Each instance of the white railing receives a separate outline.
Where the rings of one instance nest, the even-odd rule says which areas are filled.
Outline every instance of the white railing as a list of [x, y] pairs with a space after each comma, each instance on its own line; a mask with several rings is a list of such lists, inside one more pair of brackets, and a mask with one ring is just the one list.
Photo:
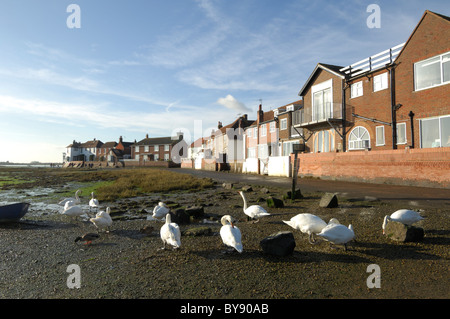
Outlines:
[[354, 77], [363, 73], [373, 71], [377, 69], [385, 66], [393, 62], [396, 58], [402, 49], [405, 44], [405, 42], [394, 47], [374, 55], [368, 58], [364, 59], [344, 68], [339, 70], [344, 73], [350, 77]]

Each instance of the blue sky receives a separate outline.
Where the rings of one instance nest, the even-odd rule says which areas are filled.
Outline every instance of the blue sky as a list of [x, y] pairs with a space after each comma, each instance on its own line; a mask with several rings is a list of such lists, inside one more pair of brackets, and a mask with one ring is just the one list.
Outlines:
[[[96, 138], [103, 142], [116, 141], [122, 135], [125, 141], [142, 140], [146, 134], [154, 137], [171, 135], [180, 129], [192, 139], [208, 134], [218, 121], [228, 124], [245, 112], [254, 120], [261, 99], [265, 111], [299, 100], [298, 93], [318, 62], [345, 66], [406, 41], [426, 9], [450, 16], [450, 7], [446, 1], [373, 1], [233, 0], [94, 0], [1, 0], [0, 5], [0, 161], [23, 162], [60, 162], [65, 149], [73, 140], [84, 142]], [[381, 16], [381, 28], [368, 28], [367, 19], [372, 13], [366, 11], [369, 4], [379, 4]], [[66, 20], [73, 13], [65, 11], [72, 2], [80, 7], [81, 28], [68, 28]]]

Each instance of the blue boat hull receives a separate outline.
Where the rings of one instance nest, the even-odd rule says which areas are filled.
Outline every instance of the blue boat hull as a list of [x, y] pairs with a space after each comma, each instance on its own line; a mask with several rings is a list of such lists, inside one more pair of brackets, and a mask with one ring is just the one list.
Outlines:
[[27, 212], [30, 205], [29, 203], [14, 203], [16, 204], [12, 204], [1, 206], [0, 207], [0, 222], [12, 222], [20, 220]]

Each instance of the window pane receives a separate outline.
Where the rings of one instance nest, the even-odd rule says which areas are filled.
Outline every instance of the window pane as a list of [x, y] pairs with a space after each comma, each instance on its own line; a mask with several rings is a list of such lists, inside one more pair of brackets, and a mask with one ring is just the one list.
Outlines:
[[380, 146], [385, 144], [384, 133], [384, 127], [382, 126], [378, 126], [380, 127], [376, 127], [376, 145], [378, 145]]
[[450, 54], [449, 54], [442, 56], [442, 63], [443, 77], [443, 81], [446, 82], [450, 81]]
[[432, 119], [430, 120], [421, 120], [421, 147], [424, 148], [439, 147], [440, 145], [439, 134], [439, 120], [437, 119]]
[[440, 62], [440, 56], [415, 64], [415, 74], [416, 90], [434, 86], [434, 85], [438, 85], [441, 83]]
[[450, 117], [444, 117], [440, 118], [441, 138], [442, 139], [441, 144], [442, 147], [450, 147]]
[[406, 124], [404, 123], [400, 123], [398, 124], [397, 125], [397, 144], [405, 144], [406, 142]]

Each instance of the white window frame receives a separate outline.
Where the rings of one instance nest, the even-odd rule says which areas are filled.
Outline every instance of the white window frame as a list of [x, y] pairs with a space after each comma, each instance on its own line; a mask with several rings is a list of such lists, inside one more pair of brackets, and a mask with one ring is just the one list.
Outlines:
[[159, 145], [154, 145], [154, 152], [159, 152]]
[[256, 147], [249, 147], [247, 150], [247, 157], [250, 158], [256, 158]]
[[443, 136], [443, 130], [442, 119], [447, 118], [445, 119], [450, 119], [450, 115], [443, 115], [445, 116], [441, 116], [426, 118], [420, 119], [420, 147], [423, 148], [429, 148], [431, 147], [424, 147], [423, 144], [423, 122], [425, 121], [432, 120], [436, 120], [439, 122], [437, 123], [438, 129], [438, 139], [437, 139], [432, 143], [431, 148], [437, 147], [448, 147], [450, 146], [449, 142], [450, 138], [449, 136]]
[[150, 146], [146, 145], [144, 147], [144, 152], [149, 152], [149, 147]]
[[358, 97], [363, 96], [363, 81], [358, 81], [358, 82], [351, 84], [351, 98], [355, 98]]
[[256, 139], [257, 139], [258, 135], [258, 129], [259, 128], [255, 127], [252, 129], [254, 130], [253, 134], [253, 138]]
[[165, 152], [169, 152], [170, 150], [170, 145], [169, 144], [165, 144], [164, 146], [164, 150]]
[[283, 118], [285, 119], [281, 119], [280, 122], [280, 130], [286, 130], [287, 128], [287, 118]]
[[167, 153], [165, 154], [164, 155], [164, 161], [169, 161], [170, 159], [170, 155], [171, 154]]
[[[407, 144], [407, 136], [406, 127], [406, 123], [397, 123], [396, 128], [397, 132], [397, 145], [402, 145]], [[400, 129], [403, 133], [404, 137], [404, 141], [400, 141], [399, 139], [400, 133], [399, 135]]]
[[[370, 134], [368, 130], [365, 127], [361, 126], [357, 126], [349, 133], [348, 144], [349, 142], [348, 149], [351, 150], [364, 150], [370, 148]], [[362, 128], [363, 132], [367, 134], [368, 138], [366, 139], [360, 139], [366, 134], [361, 134], [359, 133]], [[356, 137], [356, 140], [351, 140], [352, 136]], [[358, 134], [355, 132], [358, 131]]]
[[276, 131], [276, 124], [275, 122], [271, 122], [270, 124], [269, 131], [270, 129], [270, 133], [272, 133]]
[[[376, 146], [385, 146], [385, 130], [384, 126], [376, 126]], [[379, 143], [379, 138], [383, 139], [381, 143]]]
[[[414, 87], [415, 91], [419, 91], [448, 84], [450, 80], [446, 81], [444, 81], [444, 77], [443, 66], [444, 63], [450, 63], [450, 51], [447, 52], [436, 56], [434, 56], [429, 58], [415, 63], [414, 66]], [[440, 83], [424, 87], [418, 88], [417, 87], [417, 67], [422, 64], [426, 63], [437, 58], [439, 58], [440, 72]], [[448, 60], [444, 61], [444, 56]]]
[[253, 129], [252, 128], [250, 129], [245, 130], [247, 131], [247, 135], [250, 139], [252, 136], [252, 131]]
[[139, 146], [135, 146], [135, 153], [139, 153]]
[[377, 92], [383, 90], [388, 89], [388, 73], [386, 72], [373, 77], [373, 92]]
[[265, 137], [267, 134], [267, 128], [266, 124], [262, 124], [260, 130], [261, 137]]

